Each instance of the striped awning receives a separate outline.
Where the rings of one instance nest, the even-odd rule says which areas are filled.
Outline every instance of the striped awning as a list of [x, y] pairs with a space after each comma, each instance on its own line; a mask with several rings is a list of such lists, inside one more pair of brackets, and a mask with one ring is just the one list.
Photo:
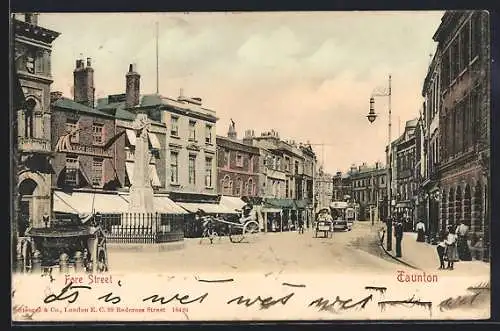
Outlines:
[[121, 213], [128, 210], [128, 202], [119, 195], [117, 194], [96, 193], [88, 192], [76, 192], [68, 193], [60, 191], [54, 191], [53, 198], [53, 211], [58, 213], [81, 214], [91, 214], [93, 211], [103, 213]]
[[[161, 182], [158, 175], [155, 164], [149, 164], [148, 166], [151, 183], [151, 185], [155, 187], [159, 187], [161, 186]], [[126, 169], [127, 175], [131, 184], [133, 184], [134, 178], [134, 163], [132, 162], [126, 162]]]
[[135, 130], [130, 129], [126, 129], [126, 135], [129, 142], [132, 146], [135, 146], [136, 142], [136, 135], [134, 131]]
[[153, 149], [160, 150], [161, 148], [161, 146], [158, 138], [156, 134], [149, 132], [148, 133], [148, 137], [150, 142]]
[[237, 212], [228, 208], [223, 205], [216, 203], [196, 203], [178, 202], [177, 204], [189, 212], [194, 213], [195, 213], [201, 210], [206, 213], [209, 214], [237, 214]]

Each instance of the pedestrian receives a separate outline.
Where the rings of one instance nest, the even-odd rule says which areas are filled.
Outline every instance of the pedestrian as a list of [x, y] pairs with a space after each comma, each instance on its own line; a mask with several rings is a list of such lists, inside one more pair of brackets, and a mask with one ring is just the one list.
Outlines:
[[298, 226], [299, 234], [303, 234], [304, 232], [304, 222], [303, 218], [299, 218], [298, 222]]
[[403, 223], [400, 221], [402, 220], [397, 220], [395, 225], [394, 228], [394, 232], [396, 240], [396, 257], [402, 257], [402, 251], [401, 244], [403, 237]]
[[437, 246], [437, 251], [440, 263], [439, 269], [445, 269], [445, 263], [444, 263], [446, 251], [446, 246], [445, 239], [444, 235], [440, 235], [439, 240], [439, 242]]
[[465, 261], [471, 261], [472, 259], [471, 253], [469, 247], [467, 239], [469, 230], [469, 227], [465, 224], [463, 220], [462, 220], [456, 230], [457, 240], [457, 246], [459, 259]]
[[417, 237], [416, 241], [419, 242], [425, 242], [425, 225], [420, 219], [418, 223], [417, 223], [415, 228], [417, 232]]
[[448, 263], [447, 269], [452, 270], [454, 269], [454, 262], [458, 261], [457, 240], [457, 235], [456, 235], [452, 225], [448, 226], [448, 233], [445, 241], [446, 245], [446, 256]]

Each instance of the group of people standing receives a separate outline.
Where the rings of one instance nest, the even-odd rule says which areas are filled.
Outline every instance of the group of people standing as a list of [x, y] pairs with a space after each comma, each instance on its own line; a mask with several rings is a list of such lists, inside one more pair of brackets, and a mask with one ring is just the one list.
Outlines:
[[[470, 261], [472, 258], [468, 243], [469, 227], [462, 220], [458, 226], [452, 225], [448, 225], [446, 231], [442, 231], [439, 235], [439, 239], [437, 247], [437, 251], [440, 263], [439, 269], [454, 270], [454, 263], [460, 261]], [[417, 238], [417, 242], [425, 242], [425, 225], [421, 220], [416, 224]], [[445, 261], [447, 262], [447, 266], [445, 266]]]

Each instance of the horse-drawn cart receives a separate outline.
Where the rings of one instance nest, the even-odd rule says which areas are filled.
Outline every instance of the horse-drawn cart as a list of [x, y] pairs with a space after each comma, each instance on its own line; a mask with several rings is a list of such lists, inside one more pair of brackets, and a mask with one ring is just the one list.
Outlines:
[[227, 225], [227, 233], [225, 233], [229, 238], [232, 243], [251, 242], [255, 241], [260, 233], [260, 230], [258, 222], [249, 217], [250, 218], [243, 218], [238, 221], [232, 222], [233, 221], [228, 221], [220, 217], [208, 216], [204, 216], [204, 230], [201, 238], [208, 238], [212, 244], [216, 237], [220, 238], [224, 234], [218, 233], [214, 228], [216, 223], [223, 224]]
[[327, 208], [322, 208], [319, 212], [316, 218], [315, 227], [315, 238], [318, 238], [318, 234], [322, 231], [324, 239], [325, 238], [331, 238], [333, 234], [333, 220]]
[[106, 238], [101, 228], [97, 225], [84, 224], [77, 220], [59, 220], [54, 222], [50, 227], [40, 228], [29, 228], [26, 232], [25, 237], [19, 238], [17, 255], [19, 264], [21, 264], [20, 272], [52, 272], [53, 269], [58, 269], [62, 272], [68, 272], [71, 270], [77, 272], [89, 272], [96, 273], [108, 271], [108, 259], [106, 245]]

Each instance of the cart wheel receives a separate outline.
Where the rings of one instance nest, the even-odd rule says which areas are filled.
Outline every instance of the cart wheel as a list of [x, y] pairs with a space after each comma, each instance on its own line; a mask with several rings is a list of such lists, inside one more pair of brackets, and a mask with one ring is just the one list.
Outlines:
[[251, 221], [247, 223], [246, 223], [243, 229], [243, 236], [249, 240], [246, 241], [250, 242], [254, 242], [259, 239], [258, 238], [260, 234], [260, 230], [259, 225], [256, 221]]

